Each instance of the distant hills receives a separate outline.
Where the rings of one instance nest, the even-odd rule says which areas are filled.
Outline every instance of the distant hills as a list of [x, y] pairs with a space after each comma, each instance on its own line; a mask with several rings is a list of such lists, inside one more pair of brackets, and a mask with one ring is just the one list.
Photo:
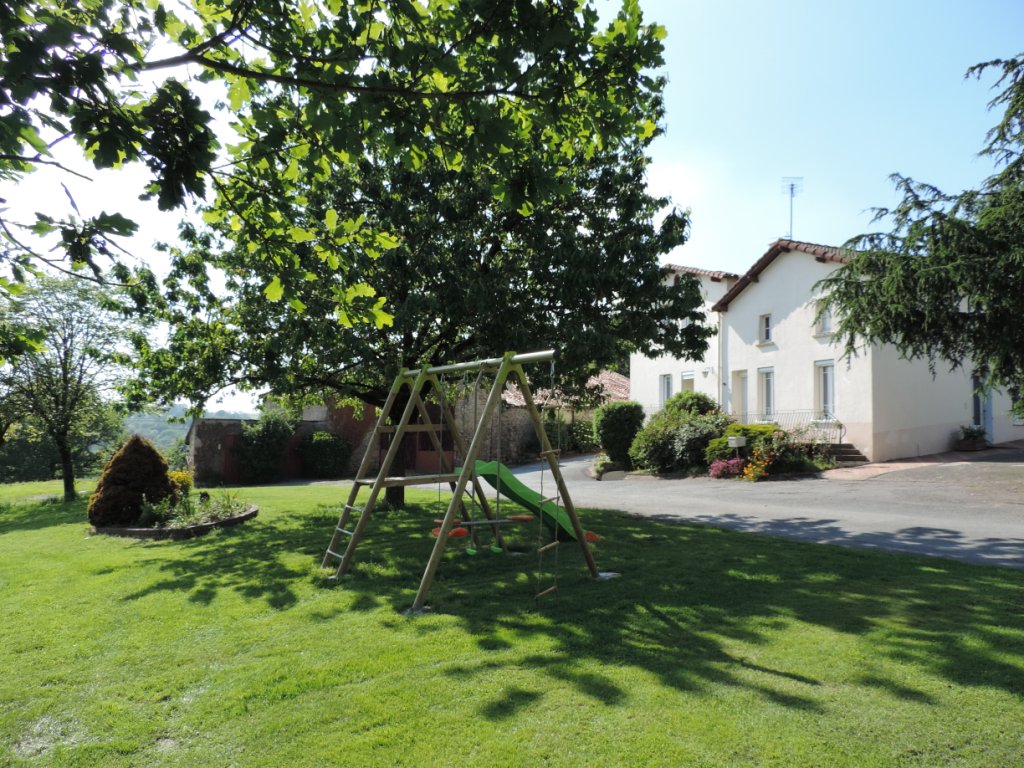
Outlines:
[[[137, 434], [147, 439], [163, 452], [169, 451], [180, 440], [185, 438], [191, 419], [186, 417], [186, 406], [176, 405], [161, 411], [137, 414], [126, 417], [124, 421], [124, 430], [130, 434]], [[238, 412], [218, 410], [204, 413], [204, 418], [231, 419], [255, 419], [258, 415], [250, 412]], [[170, 422], [169, 419], [178, 419]]]

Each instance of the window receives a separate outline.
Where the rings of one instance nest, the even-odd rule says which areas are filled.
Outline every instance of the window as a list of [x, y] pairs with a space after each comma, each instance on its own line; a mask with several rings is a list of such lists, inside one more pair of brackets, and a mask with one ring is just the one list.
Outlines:
[[772, 331], [771, 314], [764, 314], [759, 317], [758, 328], [758, 342], [761, 344], [767, 344], [772, 342]]
[[695, 376], [694, 372], [682, 372], [680, 379], [680, 391], [694, 391], [695, 387]]
[[834, 361], [828, 360], [815, 362], [815, 373], [816, 419], [829, 420], [835, 420], [835, 382]]
[[759, 394], [761, 415], [761, 419], [765, 421], [773, 420], [775, 413], [774, 382], [774, 370], [771, 368], [758, 369], [759, 385]]
[[819, 304], [819, 311], [822, 313], [817, 317], [815, 325], [815, 336], [820, 337], [831, 337], [833, 332], [833, 318], [830, 310], [824, 309]]
[[660, 375], [660, 404], [663, 406], [668, 399], [672, 396], [672, 378], [671, 374]]

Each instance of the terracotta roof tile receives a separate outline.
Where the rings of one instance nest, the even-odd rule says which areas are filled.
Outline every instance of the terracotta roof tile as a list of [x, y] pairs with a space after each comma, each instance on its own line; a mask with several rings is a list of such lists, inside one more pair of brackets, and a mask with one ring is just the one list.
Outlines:
[[667, 264], [664, 266], [676, 273], [684, 273], [699, 276], [708, 276], [712, 281], [731, 280], [739, 279], [740, 276], [736, 274], [722, 271], [717, 271], [672, 264]]
[[[628, 400], [630, 395], [630, 382], [629, 378], [618, 373], [610, 371], [603, 371], [587, 379], [587, 389], [597, 389], [601, 392], [604, 402], [615, 402]], [[525, 401], [517, 386], [510, 384], [502, 395], [503, 403], [513, 407], [525, 407]], [[532, 393], [537, 406], [546, 405], [556, 406], [560, 404], [557, 392], [553, 396], [549, 389], [538, 389]]]

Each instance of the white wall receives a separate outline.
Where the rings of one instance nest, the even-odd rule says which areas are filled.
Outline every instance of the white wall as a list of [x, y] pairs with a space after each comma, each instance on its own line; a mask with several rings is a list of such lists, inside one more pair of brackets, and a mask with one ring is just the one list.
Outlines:
[[[651, 358], [635, 353], [630, 356], [630, 398], [642, 404], [648, 416], [660, 410], [662, 404], [661, 387], [661, 376], [671, 376], [672, 395], [681, 391], [682, 374], [693, 374], [693, 389], [719, 400], [721, 385], [717, 361], [719, 356], [719, 336], [717, 332], [709, 341], [709, 348], [702, 360], [676, 358], [668, 355]], [[713, 281], [709, 276], [699, 275], [701, 292], [705, 299], [704, 310], [709, 324], [717, 325], [720, 316], [709, 308], [723, 296], [733, 281]], [[672, 281], [674, 276], [670, 276], [667, 280]]]
[[[874, 460], [926, 455], [950, 450], [955, 440], [960, 437], [960, 425], [971, 425], [974, 419], [973, 384], [970, 370], [961, 369], [950, 371], [948, 364], [937, 362], [933, 376], [925, 360], [905, 360], [893, 347], [887, 346], [876, 351], [877, 364], [874, 373], [875, 407]], [[991, 396], [992, 430], [988, 438], [995, 443], [1024, 439], [1024, 426], [1015, 426], [1009, 416], [1010, 398], [1005, 393], [993, 392]]]
[[[804, 252], [783, 252], [732, 303], [724, 315], [726, 330], [724, 364], [727, 381], [731, 382], [736, 371], [747, 371], [748, 414], [757, 414], [764, 410], [759, 374], [763, 368], [773, 370], [775, 397], [774, 410], [780, 414], [780, 422], [785, 422], [785, 412], [802, 412], [806, 415], [818, 407], [816, 362], [832, 361], [834, 368], [834, 406], [837, 419], [847, 428], [847, 439], [860, 447], [870, 442], [871, 400], [870, 357], [862, 355], [847, 362], [830, 336], [815, 336], [816, 300], [812, 292], [814, 284], [835, 269], [837, 264], [819, 262]], [[772, 337], [769, 343], [759, 343], [761, 316], [771, 315]]]

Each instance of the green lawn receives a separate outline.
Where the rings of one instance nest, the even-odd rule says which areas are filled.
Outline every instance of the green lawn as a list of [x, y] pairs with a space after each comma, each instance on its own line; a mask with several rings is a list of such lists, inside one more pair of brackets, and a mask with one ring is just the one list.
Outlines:
[[[1024, 764], [1024, 572], [774, 540], [692, 526], [635, 520], [614, 512], [583, 511], [584, 525], [602, 534], [596, 553], [600, 568], [623, 573], [616, 581], [591, 582], [577, 552], [562, 552], [557, 598], [534, 605], [534, 556], [450, 554], [430, 595], [434, 613], [406, 617], [430, 548], [436, 492], [414, 496], [420, 508], [375, 517], [354, 573], [339, 585], [325, 578], [318, 566], [344, 495], [330, 486], [252, 488], [239, 491], [262, 509], [253, 522], [192, 541], [152, 543], [88, 535], [83, 504], [19, 503], [9, 485], [0, 500], [0, 765], [27, 766], [804, 766], [1006, 766]], [[46, 489], [24, 486], [22, 496], [46, 495]]]

